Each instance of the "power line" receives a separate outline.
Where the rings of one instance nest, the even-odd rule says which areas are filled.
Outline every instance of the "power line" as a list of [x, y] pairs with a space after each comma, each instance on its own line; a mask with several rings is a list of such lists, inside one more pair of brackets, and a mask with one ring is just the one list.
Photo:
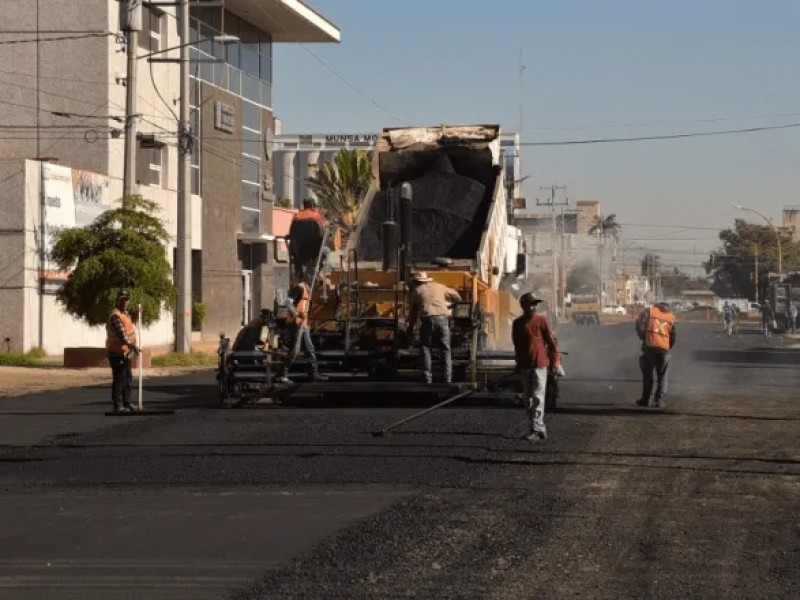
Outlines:
[[[357, 94], [366, 100], [383, 113], [402, 124], [410, 126], [409, 123], [391, 112], [373, 98], [359, 88], [340, 73], [304, 44], [300, 42], [299, 46], [303, 48], [308, 54]], [[256, 7], [273, 23], [277, 24], [280, 22], [272, 16], [260, 3], [256, 3]], [[284, 33], [286, 32], [285, 28], [278, 26]]]
[[50, 38], [38, 38], [10, 40], [0, 40], [0, 45], [10, 45], [32, 43], [77, 40], [96, 38], [103, 38], [111, 36], [116, 37], [116, 34], [111, 32], [107, 32], [103, 33], [91, 33], [69, 36], [61, 36]]
[[793, 117], [800, 116], [800, 112], [790, 112], [770, 115], [755, 115], [732, 117], [722, 117], [699, 119], [680, 121], [656, 121], [633, 123], [626, 123], [602, 125], [582, 126], [537, 127], [531, 128], [533, 130], [540, 131], [589, 130], [632, 127], [638, 127], [660, 125], [683, 125], [742, 120], [751, 120]]
[[520, 146], [535, 146], [539, 147], [550, 146], [584, 145], [649, 141], [678, 139], [739, 134], [788, 129], [800, 127], [800, 123], [789, 123], [781, 125], [744, 128], [738, 129], [703, 132], [695, 132], [676, 134], [649, 136], [626, 137], [612, 138], [602, 138], [545, 142], [522, 142]]

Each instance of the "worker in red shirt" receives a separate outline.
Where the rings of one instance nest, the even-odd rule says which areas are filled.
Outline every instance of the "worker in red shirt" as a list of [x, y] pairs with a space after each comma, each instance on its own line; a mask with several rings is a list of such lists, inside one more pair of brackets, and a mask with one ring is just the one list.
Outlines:
[[325, 230], [327, 226], [323, 216], [317, 205], [316, 200], [308, 198], [303, 201], [303, 208], [294, 215], [290, 228], [289, 237], [289, 250], [293, 268], [293, 276], [296, 281], [302, 280], [311, 285], [316, 265], [324, 239]]
[[520, 376], [528, 414], [530, 421], [530, 432], [525, 438], [532, 442], [548, 439], [544, 418], [548, 368], [558, 369], [561, 364], [556, 342], [547, 320], [544, 316], [537, 314], [537, 305], [543, 301], [530, 293], [526, 293], [519, 299], [523, 314], [514, 321], [512, 327], [512, 337], [515, 353], [516, 366]]

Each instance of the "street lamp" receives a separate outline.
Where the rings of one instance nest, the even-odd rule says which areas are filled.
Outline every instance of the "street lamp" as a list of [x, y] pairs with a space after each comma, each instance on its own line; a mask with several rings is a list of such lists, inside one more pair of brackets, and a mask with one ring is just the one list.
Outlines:
[[780, 236], [778, 231], [769, 217], [757, 210], [739, 205], [732, 205], [738, 210], [740, 210], [754, 213], [764, 219], [770, 227], [775, 235], [777, 243], [778, 261], [778, 270], [779, 278], [782, 279], [782, 248]]

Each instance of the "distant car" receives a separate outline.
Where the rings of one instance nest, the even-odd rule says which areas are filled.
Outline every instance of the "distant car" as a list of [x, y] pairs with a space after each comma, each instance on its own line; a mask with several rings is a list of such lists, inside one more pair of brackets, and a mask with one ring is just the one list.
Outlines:
[[602, 313], [610, 315], [627, 316], [627, 312], [625, 308], [619, 305], [611, 305], [602, 308]]

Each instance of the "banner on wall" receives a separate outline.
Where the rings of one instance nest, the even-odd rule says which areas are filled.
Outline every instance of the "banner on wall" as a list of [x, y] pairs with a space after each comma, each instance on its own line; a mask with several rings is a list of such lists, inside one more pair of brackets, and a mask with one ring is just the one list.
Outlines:
[[44, 240], [45, 260], [42, 266], [42, 275], [46, 291], [53, 291], [68, 277], [69, 272], [57, 271], [49, 259], [57, 233], [62, 229], [88, 226], [100, 215], [111, 207], [109, 181], [107, 177], [90, 172], [53, 164], [46, 163], [41, 165], [42, 171], [41, 183], [44, 206]]

